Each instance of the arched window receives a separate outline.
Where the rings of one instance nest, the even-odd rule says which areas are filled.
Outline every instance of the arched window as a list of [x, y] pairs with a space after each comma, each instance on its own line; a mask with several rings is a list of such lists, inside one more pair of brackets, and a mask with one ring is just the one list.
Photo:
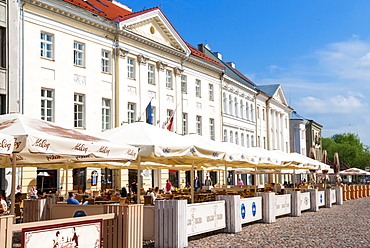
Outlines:
[[234, 132], [230, 131], [230, 142], [233, 143], [233, 133]]
[[244, 139], [244, 135], [245, 134], [241, 133], [241, 146], [243, 146], [244, 148], [245, 144]]
[[232, 97], [233, 96], [229, 95], [229, 113], [231, 116], [233, 112], [232, 111], [233, 106], [232, 101]]
[[246, 105], [246, 109], [245, 110], [246, 116], [245, 116], [248, 121], [249, 119], [250, 114], [249, 110], [249, 106], [247, 102]]
[[255, 136], [251, 135], [251, 147], [254, 147], [254, 137]]
[[239, 145], [239, 141], [238, 132], [235, 132], [235, 144]]
[[226, 113], [227, 113], [227, 100], [226, 93], [223, 93], [223, 112]]
[[251, 104], [250, 107], [250, 111], [251, 121], [255, 122], [254, 121], [254, 111], [253, 104]]
[[235, 116], [238, 116], [238, 110], [239, 112], [238, 106], [238, 102], [236, 97], [234, 98], [235, 110]]
[[243, 118], [244, 107], [243, 102], [244, 101], [240, 100], [240, 117]]
[[228, 140], [227, 134], [227, 130], [225, 128], [223, 138], [224, 143], [225, 142], [229, 141]]
[[246, 139], [246, 144], [248, 149], [250, 146], [250, 141], [249, 137], [250, 139], [249, 134], [247, 134]]

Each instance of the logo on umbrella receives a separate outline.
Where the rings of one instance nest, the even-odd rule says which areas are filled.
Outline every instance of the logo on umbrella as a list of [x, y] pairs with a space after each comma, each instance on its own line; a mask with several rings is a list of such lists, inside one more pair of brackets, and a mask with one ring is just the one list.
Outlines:
[[320, 203], [324, 202], [323, 201], [323, 196], [324, 195], [320, 194]]

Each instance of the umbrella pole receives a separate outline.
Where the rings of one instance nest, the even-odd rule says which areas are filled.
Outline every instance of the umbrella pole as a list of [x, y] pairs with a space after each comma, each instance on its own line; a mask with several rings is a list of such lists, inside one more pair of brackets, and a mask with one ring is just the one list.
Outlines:
[[294, 192], [296, 189], [296, 176], [295, 169], [293, 169], [293, 180], [294, 188]]
[[224, 177], [224, 186], [225, 184], [227, 188], [227, 166], [225, 163]]
[[66, 177], [65, 181], [66, 185], [65, 190], [65, 198], [68, 199], [68, 164], [67, 162], [65, 169], [65, 177]]
[[[12, 179], [11, 196], [11, 202], [10, 215], [15, 215], [15, 197], [16, 173], [16, 154], [14, 153], [12, 153]], [[4, 197], [5, 199], [5, 196]], [[14, 219], [15, 221], [15, 218]]]
[[192, 164], [190, 177], [191, 191], [191, 203], [194, 203], [194, 160], [192, 160]]
[[43, 188], [44, 180], [44, 176], [42, 176], [42, 182], [41, 193], [43, 193]]
[[137, 192], [137, 203], [140, 204], [141, 204], [140, 194], [141, 188], [141, 156], [138, 156], [138, 172], [137, 176], [138, 178], [137, 183], [138, 181]]

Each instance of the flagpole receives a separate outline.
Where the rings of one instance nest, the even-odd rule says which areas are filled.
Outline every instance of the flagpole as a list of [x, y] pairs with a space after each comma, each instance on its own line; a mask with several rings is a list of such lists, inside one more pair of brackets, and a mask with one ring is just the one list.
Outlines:
[[[148, 108], [146, 108], [141, 115], [138, 120], [139, 121], [140, 121], [144, 114], [145, 112], [146, 114], [146, 109]], [[148, 107], [151, 102], [154, 98], [155, 97], [152, 97], [149, 102], [147, 106]]]

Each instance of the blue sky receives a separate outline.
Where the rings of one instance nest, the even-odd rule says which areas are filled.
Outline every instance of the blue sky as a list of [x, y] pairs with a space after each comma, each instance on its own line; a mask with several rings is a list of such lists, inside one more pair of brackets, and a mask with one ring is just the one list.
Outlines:
[[214, 52], [220, 52], [226, 62], [232, 61], [236, 64], [236, 68], [258, 85], [271, 84], [282, 84], [288, 102], [298, 113], [308, 119], [312, 119], [324, 126], [323, 138], [339, 133], [350, 132], [358, 134], [364, 144], [370, 145], [370, 102], [369, 98], [370, 88], [370, 1], [360, 0], [353, 1], [333, 0], [288, 1], [284, 0], [217, 0], [143, 0], [120, 0], [135, 11], [137, 11], [161, 5], [162, 10], [183, 38], [194, 46], [200, 43], [209, 44]]

